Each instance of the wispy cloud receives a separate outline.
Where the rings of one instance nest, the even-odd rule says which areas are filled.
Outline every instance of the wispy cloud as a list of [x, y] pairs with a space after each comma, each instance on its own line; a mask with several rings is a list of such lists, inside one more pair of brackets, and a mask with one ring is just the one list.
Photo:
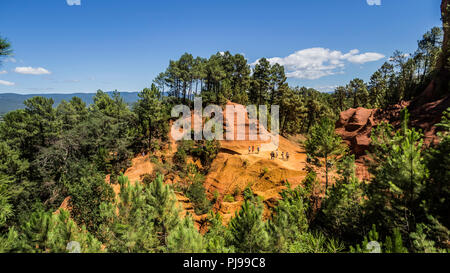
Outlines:
[[76, 5], [79, 6], [81, 5], [81, 0], [66, 0], [67, 5], [72, 6]]
[[22, 74], [39, 75], [46, 75], [51, 74], [51, 72], [44, 68], [40, 67], [35, 68], [31, 67], [16, 67], [14, 71], [17, 73]]
[[357, 55], [351, 56], [348, 59], [349, 62], [360, 64], [365, 64], [363, 63], [377, 61], [385, 57], [385, 56], [379, 53], [374, 53], [368, 52], [370, 53], [365, 53]]
[[[343, 53], [340, 51], [323, 48], [310, 48], [297, 51], [289, 56], [283, 57], [274, 57], [267, 60], [272, 64], [277, 63], [284, 66], [286, 70], [286, 76], [292, 78], [315, 80], [329, 75], [342, 74], [347, 62], [355, 64], [362, 64], [379, 60], [385, 57], [383, 54], [370, 52], [360, 54], [359, 49], [353, 49], [347, 53]], [[255, 65], [259, 60], [252, 64]]]
[[366, 0], [368, 5], [372, 6], [375, 5], [380, 6], [381, 4], [381, 0]]
[[5, 62], [16, 63], [17, 61], [15, 58], [11, 57], [7, 58], [3, 61]]
[[5, 80], [0, 80], [0, 85], [10, 86], [14, 86], [16, 84], [14, 82], [4, 81]]
[[7, 71], [6, 70], [2, 70], [1, 69], [0, 74], [7, 74]]

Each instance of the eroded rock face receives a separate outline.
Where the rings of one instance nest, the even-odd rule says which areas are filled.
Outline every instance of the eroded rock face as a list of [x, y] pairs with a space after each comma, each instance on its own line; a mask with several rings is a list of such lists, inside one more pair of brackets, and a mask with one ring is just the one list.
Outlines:
[[410, 114], [409, 125], [410, 126], [419, 130], [424, 134], [424, 145], [436, 144], [438, 141], [436, 124], [440, 122], [443, 113], [450, 105], [450, 95], [446, 97], [428, 102], [420, 102], [421, 96], [410, 102], [402, 102], [383, 110], [379, 109], [351, 108], [345, 111], [341, 112], [340, 117], [336, 124], [336, 133], [341, 136], [344, 141], [348, 144], [351, 150], [358, 158], [365, 155], [370, 145], [372, 129], [377, 126], [382, 122], [390, 123], [396, 129], [400, 128], [401, 120], [401, 112], [406, 106]]
[[365, 160], [368, 159], [366, 151], [370, 148], [372, 129], [376, 127], [383, 122], [390, 123], [395, 129], [399, 129], [401, 124], [401, 112], [406, 106], [410, 114], [409, 125], [421, 131], [423, 134], [424, 143], [426, 146], [436, 144], [439, 140], [437, 135], [438, 129], [435, 125], [440, 122], [443, 113], [450, 105], [450, 96], [428, 102], [420, 101], [424, 97], [420, 96], [411, 102], [402, 102], [398, 104], [390, 106], [386, 109], [382, 110], [380, 109], [352, 108], [340, 113], [340, 117], [336, 124], [336, 133], [348, 144], [351, 151], [356, 157], [356, 173], [358, 178], [362, 180], [368, 180], [370, 177]]
[[340, 117], [336, 125], [336, 133], [341, 136], [343, 140], [347, 143], [353, 152], [358, 156], [362, 156], [369, 147], [370, 143], [370, 134], [373, 127], [377, 125], [377, 123], [375, 120], [375, 115], [378, 110], [376, 109], [368, 109], [360, 107], [358, 108], [351, 108], [345, 111], [341, 112]]

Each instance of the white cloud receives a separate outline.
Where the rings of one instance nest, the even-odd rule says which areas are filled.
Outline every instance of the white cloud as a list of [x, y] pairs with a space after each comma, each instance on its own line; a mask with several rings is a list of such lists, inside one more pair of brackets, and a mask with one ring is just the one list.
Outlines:
[[2, 70], [1, 69], [0, 74], [7, 74], [7, 71], [6, 70]]
[[51, 72], [46, 69], [45, 69], [41, 67], [36, 68], [30, 67], [16, 67], [14, 71], [17, 73], [21, 74], [25, 74], [38, 75], [51, 74]]
[[368, 5], [372, 6], [375, 5], [380, 6], [381, 4], [381, 0], [366, 0]]
[[385, 57], [384, 55], [378, 53], [374, 53], [368, 52], [370, 53], [366, 53], [357, 55], [350, 56], [347, 60], [353, 63], [362, 64], [364, 64], [362, 63], [377, 61]]
[[[286, 76], [292, 78], [315, 80], [325, 76], [343, 73], [343, 69], [346, 62], [358, 64], [363, 64], [367, 62], [377, 61], [385, 57], [384, 55], [377, 53], [367, 53], [359, 54], [359, 50], [354, 49], [345, 54], [340, 51], [332, 50], [324, 48], [310, 48], [308, 49], [300, 50], [286, 57], [274, 57], [267, 60], [272, 64], [277, 63], [284, 66], [286, 70]], [[255, 65], [259, 60], [252, 64]]]
[[71, 6], [75, 5], [80, 6], [81, 4], [81, 0], [66, 0], [67, 5]]
[[6, 62], [16, 63], [17, 61], [15, 58], [11, 57], [7, 58], [3, 61]]
[[1, 80], [0, 81], [0, 85], [11, 86], [15, 85], [15, 83], [7, 81]]

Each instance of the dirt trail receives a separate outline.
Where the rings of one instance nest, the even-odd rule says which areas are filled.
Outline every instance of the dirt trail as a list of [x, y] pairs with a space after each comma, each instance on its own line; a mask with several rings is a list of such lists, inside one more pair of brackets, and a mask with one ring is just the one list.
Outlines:
[[[257, 153], [256, 145], [261, 145], [256, 140], [255, 151], [249, 154], [248, 149], [255, 142], [247, 141], [221, 141], [222, 150], [213, 162], [205, 181], [205, 187], [210, 198], [218, 194], [219, 200], [214, 209], [222, 214], [225, 225], [229, 221], [240, 208], [243, 202], [241, 193], [246, 187], [250, 187], [254, 193], [262, 198], [266, 208], [265, 213], [266, 217], [269, 213], [268, 208], [272, 207], [281, 198], [279, 192], [286, 187], [286, 180], [290, 183], [292, 187], [298, 186], [303, 180], [306, 175], [305, 167], [306, 163], [306, 155], [303, 149], [299, 145], [280, 136], [278, 150], [278, 157], [272, 160], [270, 158], [270, 153], [276, 150], [276, 146], [264, 145], [261, 151]], [[290, 157], [289, 160], [282, 158], [282, 152], [289, 152]], [[230, 200], [226, 195], [233, 196], [234, 200]]]

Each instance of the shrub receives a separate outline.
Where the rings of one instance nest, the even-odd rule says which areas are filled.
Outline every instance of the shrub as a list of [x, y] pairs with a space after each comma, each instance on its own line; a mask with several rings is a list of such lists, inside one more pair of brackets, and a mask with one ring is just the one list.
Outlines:
[[268, 171], [269, 171], [267, 167], [264, 167], [261, 171], [260, 177], [265, 177], [263, 176], [267, 175]]
[[206, 196], [204, 187], [202, 182], [197, 180], [188, 187], [187, 194], [188, 198], [193, 202], [194, 206], [194, 210], [197, 215], [199, 215], [207, 213], [211, 207], [211, 203], [207, 198]]
[[233, 196], [228, 194], [228, 195], [225, 196], [223, 200], [225, 202], [234, 202], [234, 197]]

